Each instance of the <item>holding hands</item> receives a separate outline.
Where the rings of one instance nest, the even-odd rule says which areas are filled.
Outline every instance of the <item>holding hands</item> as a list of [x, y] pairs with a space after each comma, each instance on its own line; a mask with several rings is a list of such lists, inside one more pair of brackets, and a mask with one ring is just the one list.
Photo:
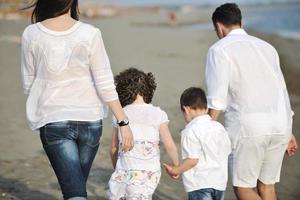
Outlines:
[[177, 167], [173, 166], [172, 166], [164, 163], [163, 165], [167, 174], [173, 179], [177, 179], [181, 176], [180, 175], [176, 170], [175, 168]]
[[197, 165], [198, 161], [198, 159], [186, 158], [180, 165], [176, 166], [172, 166], [164, 163], [163, 165], [166, 171], [169, 175], [170, 177], [174, 179], [178, 179], [181, 173], [183, 173], [189, 170]]

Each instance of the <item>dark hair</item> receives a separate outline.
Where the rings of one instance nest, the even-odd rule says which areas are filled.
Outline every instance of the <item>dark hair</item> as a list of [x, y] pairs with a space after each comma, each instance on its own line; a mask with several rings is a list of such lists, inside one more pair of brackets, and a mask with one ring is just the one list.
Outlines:
[[151, 72], [146, 74], [142, 71], [135, 68], [129, 68], [119, 73], [115, 78], [116, 89], [118, 93], [119, 99], [123, 107], [132, 103], [135, 101], [138, 94], [141, 95], [144, 99], [145, 103], [151, 103], [156, 87], [157, 86], [153, 75]]
[[184, 111], [184, 110], [183, 106], [187, 106], [193, 109], [207, 109], [207, 101], [205, 93], [201, 88], [194, 87], [190, 87], [183, 92], [180, 98], [180, 102], [181, 110]]
[[212, 20], [214, 24], [214, 25], [218, 22], [226, 26], [227, 27], [229, 27], [233, 25], [241, 25], [242, 18], [241, 11], [236, 3], [226, 3], [216, 8], [212, 16]]
[[70, 10], [71, 10], [71, 17], [76, 20], [79, 20], [78, 0], [37, 0], [27, 7], [23, 8], [23, 10], [25, 9], [34, 8], [32, 13], [31, 20], [32, 23], [40, 22], [47, 19], [57, 17], [66, 13]]

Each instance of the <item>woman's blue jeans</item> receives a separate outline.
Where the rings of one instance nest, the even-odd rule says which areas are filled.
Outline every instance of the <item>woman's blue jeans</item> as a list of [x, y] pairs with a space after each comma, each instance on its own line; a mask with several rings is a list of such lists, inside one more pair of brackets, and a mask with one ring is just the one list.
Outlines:
[[92, 163], [98, 150], [100, 138], [102, 134], [102, 120], [97, 121], [66, 121], [50, 123], [41, 128], [40, 129], [40, 137], [45, 151], [48, 157], [56, 175], [62, 191], [64, 199], [80, 199], [85, 200], [87, 197], [86, 184]]

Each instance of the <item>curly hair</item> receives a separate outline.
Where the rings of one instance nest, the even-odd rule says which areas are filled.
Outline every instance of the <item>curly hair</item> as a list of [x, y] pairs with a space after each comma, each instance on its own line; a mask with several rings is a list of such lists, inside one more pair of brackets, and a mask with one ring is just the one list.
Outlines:
[[121, 104], [124, 108], [127, 105], [132, 104], [136, 99], [138, 94], [143, 97], [145, 103], [151, 103], [157, 84], [156, 85], [155, 79], [152, 73], [151, 72], [146, 74], [146, 73], [142, 71], [135, 68], [130, 68], [121, 72], [117, 75], [115, 76], [115, 80], [116, 88]]

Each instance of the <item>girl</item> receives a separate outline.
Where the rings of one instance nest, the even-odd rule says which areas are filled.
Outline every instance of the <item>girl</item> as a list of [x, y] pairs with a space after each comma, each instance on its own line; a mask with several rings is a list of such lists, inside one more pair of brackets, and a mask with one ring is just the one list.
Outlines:
[[156, 87], [155, 80], [152, 73], [145, 74], [144, 72], [134, 68], [130, 68], [122, 72], [115, 77], [116, 86], [122, 106], [130, 121], [130, 126], [133, 132], [134, 138], [134, 148], [129, 152], [122, 151], [119, 147], [124, 142], [120, 134], [120, 130], [116, 123], [116, 118], [112, 119], [114, 127], [111, 151], [111, 157], [115, 170], [110, 179], [108, 195], [111, 200], [117, 200], [121, 199], [132, 200], [145, 200], [152, 199], [152, 196], [159, 182], [161, 173], [159, 143], [161, 139], [174, 165], [178, 166], [178, 158], [177, 149], [170, 132], [168, 126], [169, 121], [166, 113], [159, 108], [150, 104]]
[[131, 130], [124, 122], [125, 117], [115, 89], [112, 72], [99, 29], [91, 25], [83, 23], [78, 20], [78, 0], [37, 0], [33, 5], [32, 21], [33, 23], [26, 28], [22, 36], [22, 55], [21, 64], [24, 93], [28, 95], [26, 107], [29, 124], [32, 129], [40, 131], [40, 136], [43, 146], [58, 179], [64, 198], [70, 200], [87, 200], [86, 184], [90, 169], [98, 148], [102, 130], [102, 120], [106, 113], [106, 105], [108, 105], [121, 126], [122, 149], [126, 152], [133, 147], [133, 139]]

